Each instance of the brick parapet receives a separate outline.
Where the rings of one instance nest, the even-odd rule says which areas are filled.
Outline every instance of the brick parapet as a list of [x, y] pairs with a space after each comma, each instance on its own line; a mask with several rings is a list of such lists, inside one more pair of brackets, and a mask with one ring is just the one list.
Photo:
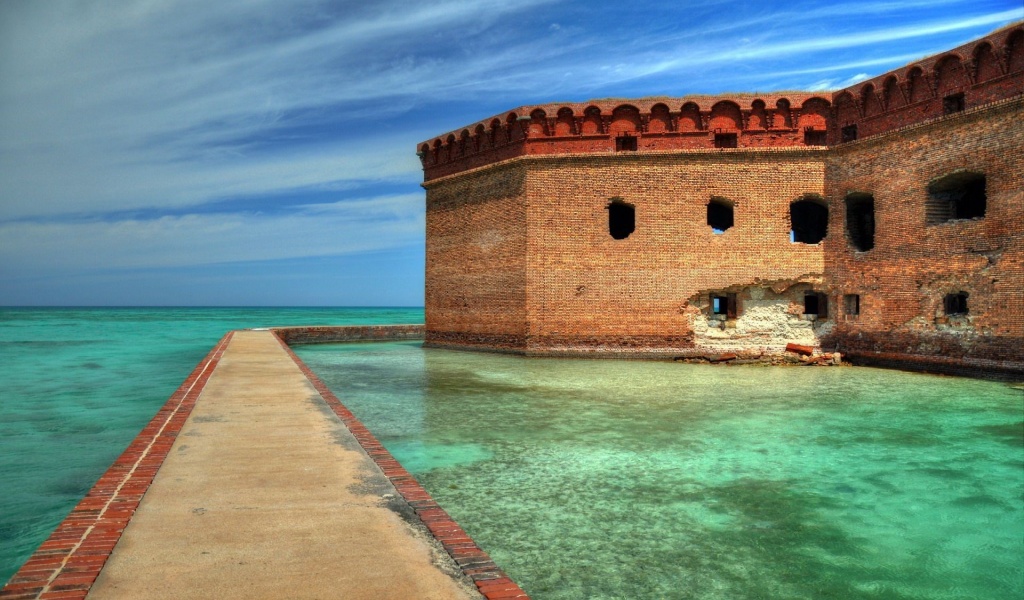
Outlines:
[[427, 181], [520, 156], [553, 154], [594, 153], [616, 153], [618, 137], [634, 137], [637, 152], [716, 149], [715, 134], [733, 134], [740, 148], [771, 148], [819, 146], [824, 142], [808, 144], [804, 136], [806, 129], [826, 133], [830, 93], [793, 92], [764, 94], [737, 94], [715, 97], [704, 96], [672, 98], [609, 99], [578, 103], [525, 106], [421, 144], [418, 148]]
[[[1020, 21], [957, 48], [925, 58], [857, 84], [834, 92], [776, 92], [763, 94], [595, 100], [577, 103], [553, 103], [520, 107], [419, 144], [417, 154], [421, 157], [425, 182], [520, 156], [542, 154], [609, 153], [625, 150], [646, 151], [716, 148], [716, 135], [735, 135], [734, 143], [740, 148], [836, 145], [930, 120], [952, 111], [970, 109], [1021, 94], [1024, 89], [1024, 30]], [[622, 147], [619, 137], [632, 137], [629, 148]], [[958, 94], [962, 94], [960, 106], [949, 106]]]
[[[939, 117], [949, 112], [973, 108], [1022, 94], [1024, 88], [1024, 23], [1018, 22], [1002, 28], [983, 37], [944, 52], [929, 56], [835, 92], [832, 96], [833, 114], [830, 123], [828, 143], [832, 145], [844, 143], [842, 129], [855, 125], [857, 139], [890, 131]], [[958, 94], [961, 104], [956, 106]]]
[[283, 327], [271, 328], [274, 333], [287, 344], [302, 344], [368, 341], [415, 340], [424, 339], [425, 326], [421, 324], [411, 325], [377, 325], [355, 326], [317, 326]]

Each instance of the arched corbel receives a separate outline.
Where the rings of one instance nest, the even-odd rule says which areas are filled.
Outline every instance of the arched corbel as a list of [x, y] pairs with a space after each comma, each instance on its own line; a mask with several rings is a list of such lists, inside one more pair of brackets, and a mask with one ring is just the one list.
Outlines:
[[971, 57], [962, 62], [962, 66], [966, 73], [970, 84], [974, 86], [977, 82], [979, 63], [974, 56]]
[[922, 76], [925, 80], [927, 90], [930, 90], [932, 99], [933, 98], [937, 97], [939, 92], [939, 78], [932, 69], [931, 73], [922, 72]]
[[793, 127], [798, 127], [802, 113], [802, 108], [795, 108], [791, 106], [790, 109], [791, 123], [795, 126]]
[[525, 115], [516, 117], [516, 123], [519, 127], [523, 137], [525, 139], [529, 138], [530, 125], [532, 122], [532, 117], [528, 115]]
[[1006, 42], [1001, 52], [995, 52], [993, 48], [993, 53], [996, 57], [997, 62], [1003, 75], [1007, 75], [1010, 71], [1011, 53], [1012, 49], [1009, 43], [1009, 37], [1004, 41]]
[[904, 100], [904, 104], [908, 106], [911, 102], [912, 96], [912, 91], [910, 88], [911, 84], [911, 80], [909, 78], [904, 80], [897, 83], [897, 88], [900, 92]]

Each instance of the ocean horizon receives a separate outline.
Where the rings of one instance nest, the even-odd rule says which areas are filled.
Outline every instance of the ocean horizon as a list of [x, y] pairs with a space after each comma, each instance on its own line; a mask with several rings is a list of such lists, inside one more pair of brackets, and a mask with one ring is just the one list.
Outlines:
[[224, 334], [232, 330], [261, 327], [319, 325], [411, 324], [423, 322], [423, 307], [335, 307], [121, 306], [0, 306], [0, 360], [4, 366], [5, 391], [0, 406], [0, 480], [4, 481], [5, 494], [0, 494], [0, 582], [6, 582], [80, 500]]

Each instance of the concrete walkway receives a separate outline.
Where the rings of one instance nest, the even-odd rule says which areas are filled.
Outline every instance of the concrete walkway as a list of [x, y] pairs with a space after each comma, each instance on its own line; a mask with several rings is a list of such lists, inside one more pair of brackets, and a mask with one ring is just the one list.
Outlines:
[[89, 599], [283, 598], [410, 599], [481, 598], [473, 585], [416, 519], [408, 520], [410, 509], [269, 331], [236, 331], [157, 475], [88, 594]]

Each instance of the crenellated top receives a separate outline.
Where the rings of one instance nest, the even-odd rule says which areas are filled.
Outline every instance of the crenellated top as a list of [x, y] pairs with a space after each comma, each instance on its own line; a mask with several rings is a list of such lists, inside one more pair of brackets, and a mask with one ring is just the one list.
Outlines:
[[810, 146], [821, 147], [844, 143], [1024, 93], [1024, 27], [1018, 22], [951, 51], [932, 56], [837, 92], [786, 92], [669, 98], [605, 99], [579, 103], [557, 103], [519, 107], [420, 144], [417, 153], [423, 165], [426, 181], [522, 155], [552, 154]]
[[830, 143], [836, 144], [874, 135], [923, 121], [951, 114], [1024, 93], [1024, 24], [1019, 22], [1000, 29], [982, 38], [942, 53], [931, 56], [838, 91], [832, 95], [833, 113]]

